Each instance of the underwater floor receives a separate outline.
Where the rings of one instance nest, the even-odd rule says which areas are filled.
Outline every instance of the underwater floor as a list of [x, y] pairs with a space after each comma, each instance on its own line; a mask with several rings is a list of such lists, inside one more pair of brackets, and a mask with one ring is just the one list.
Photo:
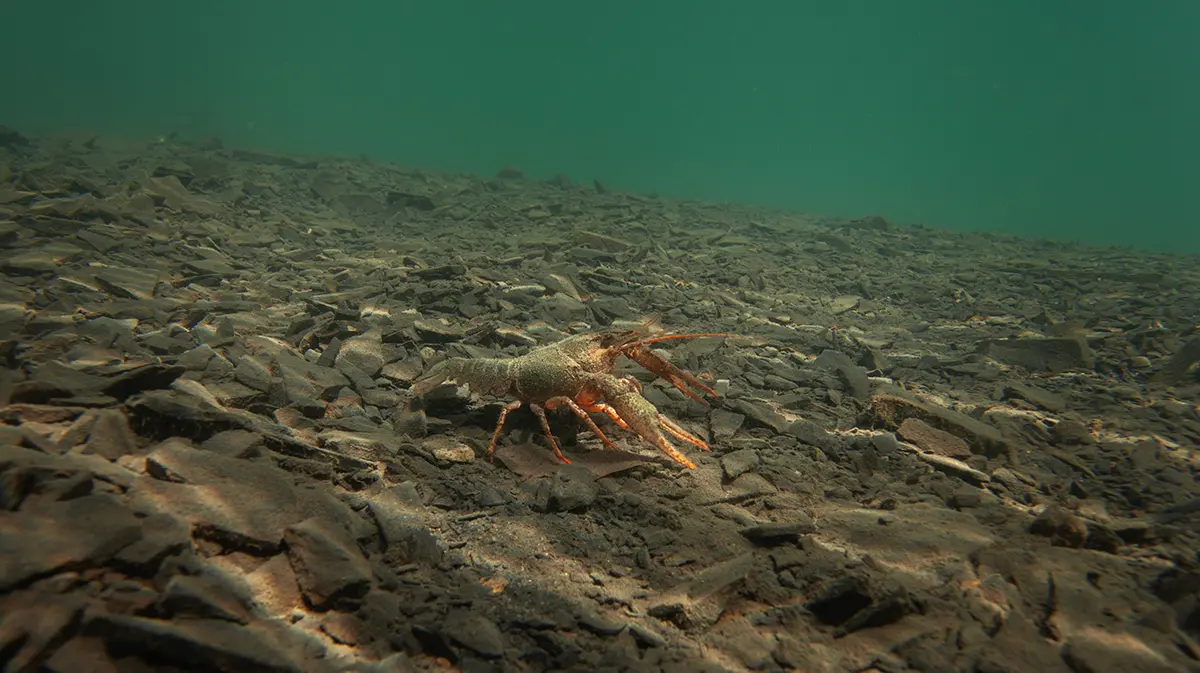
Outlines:
[[[1028, 671], [1200, 671], [1200, 494], [1196, 448], [1200, 438], [1200, 264], [1193, 258], [893, 225], [879, 217], [851, 221], [621, 193], [593, 184], [531, 181], [512, 168], [489, 180], [354, 160], [274, 155], [204, 144], [136, 143], [80, 135], [31, 138], [3, 128], [0, 135], [0, 597], [0, 658], [10, 671]], [[535, 404], [561, 395], [546, 418], [569, 464], [558, 462], [531, 407], [514, 408], [486, 454], [509, 391]], [[458, 358], [454, 377], [412, 389], [443, 358]], [[551, 345], [572, 334], [600, 334], [580, 353]], [[624, 345], [662, 332], [732, 334]], [[682, 463], [653, 445], [661, 439], [680, 451]]]

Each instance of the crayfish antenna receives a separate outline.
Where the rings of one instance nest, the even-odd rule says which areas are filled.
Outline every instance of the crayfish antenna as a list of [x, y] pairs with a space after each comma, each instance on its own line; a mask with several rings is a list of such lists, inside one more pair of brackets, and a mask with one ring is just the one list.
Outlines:
[[663, 341], [683, 339], [713, 337], [735, 337], [739, 335], [728, 333], [687, 333], [683, 334], [661, 334], [641, 339], [625, 344], [625, 347], [633, 348]]

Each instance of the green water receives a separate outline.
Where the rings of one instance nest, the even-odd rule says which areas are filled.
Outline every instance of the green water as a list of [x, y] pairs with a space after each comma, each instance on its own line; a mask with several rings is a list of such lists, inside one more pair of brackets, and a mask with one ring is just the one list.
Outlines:
[[214, 0], [199, 2], [4, 0], [0, 9], [8, 57], [0, 72], [0, 123], [33, 133], [69, 129], [145, 137], [177, 132], [186, 137], [220, 136], [227, 145], [323, 154], [364, 155], [409, 166], [489, 174], [515, 164], [535, 178], [564, 173], [586, 183], [596, 176], [612, 188], [715, 201], [750, 202], [846, 216], [881, 214], [892, 220], [1182, 251], [1200, 251], [1200, 39], [1200, 3], [1195, 0], [895, 0], [602, 2], [443, 0], [406, 1]]

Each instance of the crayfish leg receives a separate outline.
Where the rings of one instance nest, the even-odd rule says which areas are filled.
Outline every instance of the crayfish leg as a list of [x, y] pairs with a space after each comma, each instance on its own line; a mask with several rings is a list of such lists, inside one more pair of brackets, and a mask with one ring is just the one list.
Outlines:
[[555, 455], [558, 460], [565, 464], [569, 464], [572, 462], [563, 455], [551, 431], [545, 411], [542, 407], [533, 403], [529, 403], [530, 408], [538, 419], [543, 430], [545, 436], [553, 450]]
[[501, 410], [496, 426], [487, 449], [489, 463], [493, 462], [494, 453], [494, 449], [506, 420], [507, 415], [521, 406], [522, 402], [519, 400], [514, 400], [505, 405]]
[[572, 410], [575, 414], [605, 445], [614, 450], [618, 449], [607, 437], [591, 418], [588, 414], [592, 409], [579, 405], [572, 398], [565, 396], [557, 396], [546, 401], [545, 408], [551, 410], [555, 408], [560, 404], [565, 405]]
[[583, 407], [586, 411], [606, 414], [616, 425], [625, 430], [630, 430], [628, 423], [620, 417], [619, 413], [614, 408], [607, 404], [602, 402], [597, 402]]

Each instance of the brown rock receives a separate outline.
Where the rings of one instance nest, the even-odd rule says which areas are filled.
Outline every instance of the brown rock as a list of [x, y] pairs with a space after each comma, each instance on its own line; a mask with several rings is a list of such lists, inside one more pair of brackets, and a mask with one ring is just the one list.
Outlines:
[[42, 666], [42, 670], [52, 673], [78, 673], [84, 671], [91, 673], [122, 673], [116, 664], [110, 657], [102, 639], [94, 637], [75, 637], [57, 649]]
[[34, 662], [41, 660], [63, 639], [67, 637], [84, 610], [85, 600], [81, 595], [63, 595], [35, 590], [8, 596], [0, 605], [0, 650], [5, 652], [5, 671], [21, 671], [38, 669]]
[[193, 447], [176, 437], [157, 446], [146, 459], [147, 471], [157, 478], [136, 480], [128, 495], [133, 507], [144, 514], [164, 513], [179, 517], [192, 525], [194, 535], [231, 547], [273, 553], [280, 550], [285, 528], [312, 516], [321, 516], [357, 538], [365, 535], [365, 522], [332, 494], [314, 486], [298, 487], [290, 474], [268, 463], [231, 458]]
[[1085, 522], [1060, 506], [1052, 505], [1046, 508], [1033, 522], [1030, 527], [1030, 532], [1034, 534], [1049, 537], [1054, 545], [1075, 548], [1083, 548], [1088, 536], [1088, 528]]
[[940, 430], [917, 418], [907, 418], [901, 423], [896, 432], [899, 436], [925, 450], [940, 455], [955, 458], [966, 458], [971, 456], [970, 446], [962, 439], [948, 432]]
[[345, 531], [320, 518], [311, 518], [287, 528], [284, 536], [289, 558], [306, 601], [316, 610], [327, 610], [342, 602], [354, 602], [362, 598], [371, 589], [372, 569], [355, 541]]
[[200, 619], [172, 622], [136, 617], [95, 613], [86, 621], [84, 633], [104, 638], [110, 651], [133, 653], [150, 663], [176, 666], [188, 670], [232, 671], [258, 671], [274, 673], [297, 673], [310, 668], [301, 668], [285, 647], [276, 644], [271, 632], [260, 626], [242, 625], [220, 620]]
[[1031, 371], [1060, 371], [1090, 369], [1094, 363], [1094, 358], [1085, 340], [1073, 338], [1008, 338], [983, 341], [980, 345], [980, 351], [997, 361], [1020, 366]]
[[978, 452], [992, 457], [1011, 451], [1010, 445], [999, 429], [959, 412], [939, 406], [912, 393], [898, 389], [894, 389], [885, 394], [877, 395], [871, 398], [871, 410], [876, 421], [895, 429], [907, 418], [917, 418], [934, 427], [963, 438]]
[[141, 538], [142, 531], [136, 516], [111, 495], [92, 495], [49, 504], [28, 511], [0, 513], [0, 562], [0, 591], [8, 591], [41, 577], [47, 576], [67, 567], [99, 567], [122, 549]]
[[137, 440], [124, 413], [116, 409], [105, 409], [97, 412], [85, 445], [83, 449], [84, 453], [96, 454], [109, 460], [116, 460], [122, 456], [134, 453], [137, 448]]

